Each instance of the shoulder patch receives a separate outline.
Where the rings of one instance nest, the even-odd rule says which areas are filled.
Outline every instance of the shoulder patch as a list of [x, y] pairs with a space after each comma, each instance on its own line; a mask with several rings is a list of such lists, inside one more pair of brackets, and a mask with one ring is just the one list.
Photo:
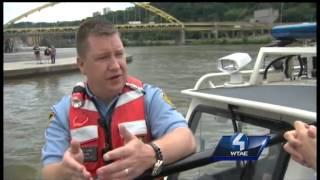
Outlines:
[[174, 108], [176, 108], [174, 104], [173, 104], [171, 100], [165, 92], [163, 92], [163, 97], [164, 101]]
[[50, 112], [49, 114], [48, 121], [49, 119], [47, 126], [48, 127], [52, 120], [55, 116], [55, 113], [54, 112]]

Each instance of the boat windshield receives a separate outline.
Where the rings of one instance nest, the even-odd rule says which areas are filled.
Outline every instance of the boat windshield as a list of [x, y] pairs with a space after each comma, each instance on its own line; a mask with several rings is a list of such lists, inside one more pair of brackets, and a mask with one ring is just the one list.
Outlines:
[[283, 122], [263, 117], [254, 116], [249, 114], [237, 113], [235, 117], [232, 117], [232, 112], [202, 105], [197, 107], [191, 116], [189, 123], [189, 125], [194, 132], [198, 146], [197, 152], [200, 152], [214, 150], [218, 144], [221, 137], [234, 134], [234, 124], [232, 120], [234, 118], [236, 119], [237, 130], [249, 135], [270, 135], [272, 140], [269, 144], [269, 146], [264, 148], [257, 161], [220, 161], [186, 171], [179, 174], [179, 179], [210, 179], [214, 180], [235, 179], [283, 179], [285, 174], [290, 156], [283, 151], [282, 143], [275, 141], [284, 130], [290, 128], [291, 125]]

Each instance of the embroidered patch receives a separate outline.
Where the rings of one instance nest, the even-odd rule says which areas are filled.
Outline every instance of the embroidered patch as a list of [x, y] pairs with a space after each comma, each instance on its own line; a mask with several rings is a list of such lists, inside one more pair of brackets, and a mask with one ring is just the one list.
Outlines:
[[165, 92], [163, 92], [163, 97], [164, 101], [168, 103], [168, 104], [174, 108], [177, 108], [175, 106], [172, 102], [170, 98], [169, 98]]
[[97, 155], [97, 147], [84, 147], [80, 148], [82, 149], [84, 156], [84, 162], [96, 162], [98, 158]]
[[50, 112], [48, 119], [49, 119], [47, 126], [47, 128], [55, 116], [55, 113], [54, 112]]

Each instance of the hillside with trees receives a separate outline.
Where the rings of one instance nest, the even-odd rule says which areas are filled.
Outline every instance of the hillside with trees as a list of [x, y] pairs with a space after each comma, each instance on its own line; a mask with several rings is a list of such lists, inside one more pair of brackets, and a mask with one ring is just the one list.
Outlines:
[[[271, 8], [279, 12], [279, 18], [275, 20], [275, 23], [288, 23], [311, 22], [316, 22], [316, 3], [278, 2], [224, 2], [185, 2], [181, 3], [177, 2], [151, 2], [151, 5], [160, 9], [173, 16], [183, 22], [224, 22], [228, 21], [233, 22], [249, 22], [254, 16], [254, 12], [258, 10], [267, 9]], [[37, 27], [35, 28], [52, 27], [79, 26], [81, 22], [89, 18], [101, 18], [106, 19], [115, 24], [126, 24], [130, 21], [141, 21], [141, 23], [164, 23], [168, 21], [155, 14], [137, 6], [136, 6], [126, 8], [126, 10], [111, 11], [106, 14], [74, 21], [65, 21], [52, 23], [44, 22], [35, 23], [29, 22], [21, 22], [13, 25], [10, 27], [21, 28]], [[147, 31], [143, 32], [122, 32], [122, 39], [127, 46], [136, 45], [163, 45], [174, 44], [174, 40], [178, 37], [178, 32], [154, 31]], [[238, 38], [231, 39], [227, 37], [218, 37], [218, 39], [204, 38], [203, 32], [188, 32], [185, 34], [186, 44], [216, 44], [261, 43], [266, 44], [273, 39], [269, 36], [251, 37], [248, 35]], [[74, 47], [75, 43], [74, 34], [70, 35], [52, 35], [42, 39], [40, 45], [54, 44], [58, 47]]]
[[[255, 10], [271, 8], [279, 10], [282, 23], [291, 22], [312, 22], [316, 21], [316, 3], [305, 3], [289, 2], [291, 3], [269, 2], [258, 3], [250, 2], [239, 2], [241, 3], [229, 2], [224, 3], [218, 2], [185, 2], [181, 3], [163, 2], [151, 2], [152, 5], [170, 14], [183, 22], [208, 22], [217, 21], [215, 22], [224, 21], [244, 21], [248, 22], [250, 18], [252, 18]], [[149, 12], [138, 7], [130, 7], [125, 10], [121, 10], [109, 12], [107, 15], [101, 15], [102, 17], [107, 19], [116, 24], [123, 24], [129, 21], [134, 21], [138, 20], [145, 23], [152, 22], [157, 22], [155, 23], [163, 22], [164, 20]], [[15, 24], [11, 27], [21, 28], [22, 27], [42, 27], [77, 26], [84, 20], [78, 20], [76, 21], [67, 21], [52, 23], [47, 23], [41, 22], [39, 23], [23, 22]]]
[[316, 21], [316, 3], [290, 3], [268, 2], [259, 3], [247, 2], [232, 3], [228, 2], [224, 3], [218, 2], [210, 2], [193, 3], [190, 2], [186, 3], [150, 3], [153, 5], [163, 10], [184, 22], [196, 22], [201, 21], [205, 22], [216, 21], [249, 21], [250, 18], [252, 18], [255, 10], [270, 8], [277, 9], [282, 17], [282, 22], [293, 22]]

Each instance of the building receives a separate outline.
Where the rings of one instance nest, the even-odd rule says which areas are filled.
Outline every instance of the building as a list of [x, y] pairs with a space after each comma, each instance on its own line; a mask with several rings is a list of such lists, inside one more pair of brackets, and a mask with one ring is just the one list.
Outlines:
[[103, 15], [105, 15], [109, 13], [110, 11], [111, 13], [111, 9], [109, 7], [105, 7], [104, 9], [103, 7]]
[[100, 16], [101, 14], [101, 12], [97, 11], [95, 12], [93, 12], [93, 17]]
[[249, 20], [251, 21], [250, 22], [258, 23], [262, 23], [271, 24], [275, 22], [279, 17], [279, 11], [272, 8], [267, 8], [269, 9], [263, 9], [254, 11], [254, 18]]

